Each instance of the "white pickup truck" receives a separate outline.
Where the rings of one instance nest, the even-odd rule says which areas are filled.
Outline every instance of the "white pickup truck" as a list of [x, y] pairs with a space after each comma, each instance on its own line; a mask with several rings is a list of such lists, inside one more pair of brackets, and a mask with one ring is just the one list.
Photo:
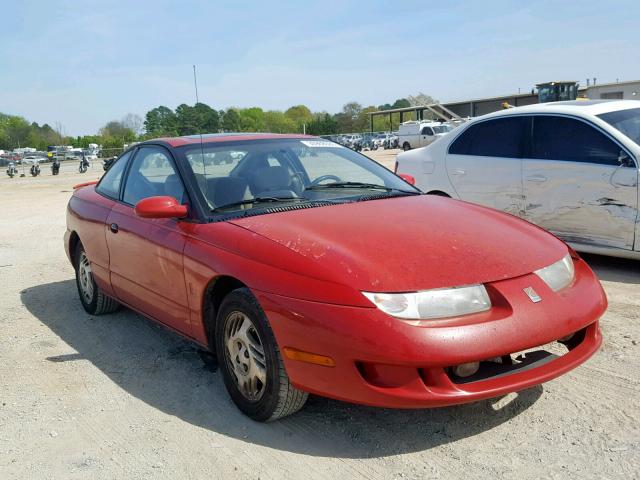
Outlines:
[[451, 131], [453, 127], [445, 123], [422, 121], [409, 121], [401, 124], [398, 133], [400, 147], [406, 151], [415, 148], [425, 147], [440, 137]]

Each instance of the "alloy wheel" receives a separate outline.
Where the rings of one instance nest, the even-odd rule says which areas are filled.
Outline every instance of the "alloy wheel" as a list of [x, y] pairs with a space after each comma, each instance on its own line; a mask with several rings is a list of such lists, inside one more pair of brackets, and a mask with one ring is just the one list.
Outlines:
[[265, 354], [262, 340], [254, 324], [246, 314], [238, 311], [233, 311], [226, 317], [224, 334], [225, 356], [228, 369], [233, 375], [237, 387], [244, 397], [251, 401], [258, 401], [263, 396], [267, 382], [267, 374]]
[[91, 303], [94, 295], [94, 285], [92, 277], [92, 273], [90, 263], [85, 253], [83, 251], [80, 255], [78, 263], [78, 273], [81, 293], [86, 303]]

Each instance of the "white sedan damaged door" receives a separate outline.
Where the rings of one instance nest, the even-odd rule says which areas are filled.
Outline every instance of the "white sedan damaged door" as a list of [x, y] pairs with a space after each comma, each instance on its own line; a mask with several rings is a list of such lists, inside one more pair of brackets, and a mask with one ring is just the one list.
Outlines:
[[590, 124], [578, 119], [551, 115], [534, 117], [531, 157], [523, 160], [523, 178], [526, 219], [547, 229], [567, 241], [579, 244], [587, 244], [632, 250], [634, 245], [635, 229], [638, 211], [638, 169], [634, 161], [622, 147], [606, 134]]

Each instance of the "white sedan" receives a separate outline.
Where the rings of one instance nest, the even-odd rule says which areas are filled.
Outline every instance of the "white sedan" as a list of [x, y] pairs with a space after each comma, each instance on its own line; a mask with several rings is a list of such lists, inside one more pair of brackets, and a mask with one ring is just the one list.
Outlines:
[[399, 154], [397, 161], [396, 173], [414, 176], [417, 186], [425, 192], [452, 197], [484, 205], [519, 216], [556, 234], [580, 251], [640, 259], [640, 218], [638, 212], [638, 184], [640, 152], [640, 101], [577, 101], [539, 104], [509, 109], [476, 118], [424, 148]]

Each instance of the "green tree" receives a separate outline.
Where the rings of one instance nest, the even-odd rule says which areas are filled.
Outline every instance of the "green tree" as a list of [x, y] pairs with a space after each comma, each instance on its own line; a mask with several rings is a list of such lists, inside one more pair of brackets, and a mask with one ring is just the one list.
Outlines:
[[264, 111], [258, 107], [253, 107], [251, 108], [242, 109], [238, 112], [240, 117], [240, 127], [243, 132], [260, 132], [265, 130], [266, 125]]
[[176, 115], [172, 110], [165, 106], [159, 106], [149, 111], [145, 116], [144, 127], [146, 132], [149, 137], [176, 136], [177, 134], [176, 121]]
[[338, 123], [329, 113], [324, 112], [315, 114], [312, 119], [307, 128], [307, 133], [313, 135], [328, 135], [335, 134], [339, 132], [339, 127]]
[[362, 105], [356, 102], [349, 102], [343, 106], [343, 110], [334, 116], [334, 117], [338, 124], [339, 131], [342, 133], [356, 132], [360, 130], [360, 126], [362, 109]]
[[8, 148], [15, 148], [28, 146], [27, 143], [27, 139], [31, 130], [31, 126], [29, 124], [24, 118], [15, 116], [9, 116], [4, 126], [5, 134], [9, 137], [10, 147]]
[[134, 131], [124, 125], [122, 122], [113, 120], [107, 123], [100, 131], [100, 135], [104, 137], [116, 137], [125, 138], [131, 141], [135, 140], [136, 136]]
[[198, 133], [217, 133], [220, 127], [220, 118], [217, 111], [204, 103], [195, 103], [194, 109], [197, 116], [198, 129]]
[[279, 111], [268, 111], [264, 113], [265, 127], [266, 131], [274, 133], [295, 133], [299, 130], [296, 122], [284, 113]]
[[193, 135], [199, 133], [199, 119], [198, 114], [195, 108], [186, 104], [180, 104], [175, 110], [177, 134], [181, 136], [186, 135]]
[[285, 111], [285, 115], [294, 122], [297, 127], [300, 133], [303, 129], [303, 125], [307, 125], [315, 118], [309, 108], [304, 105], [297, 105], [291, 107]]
[[400, 98], [402, 99], [397, 99], [391, 107], [393, 109], [402, 108], [406, 108], [411, 106], [410, 101], [405, 98]]
[[221, 124], [224, 131], [229, 132], [239, 132], [241, 127], [240, 122], [240, 116], [236, 110], [230, 107], [223, 115]]

